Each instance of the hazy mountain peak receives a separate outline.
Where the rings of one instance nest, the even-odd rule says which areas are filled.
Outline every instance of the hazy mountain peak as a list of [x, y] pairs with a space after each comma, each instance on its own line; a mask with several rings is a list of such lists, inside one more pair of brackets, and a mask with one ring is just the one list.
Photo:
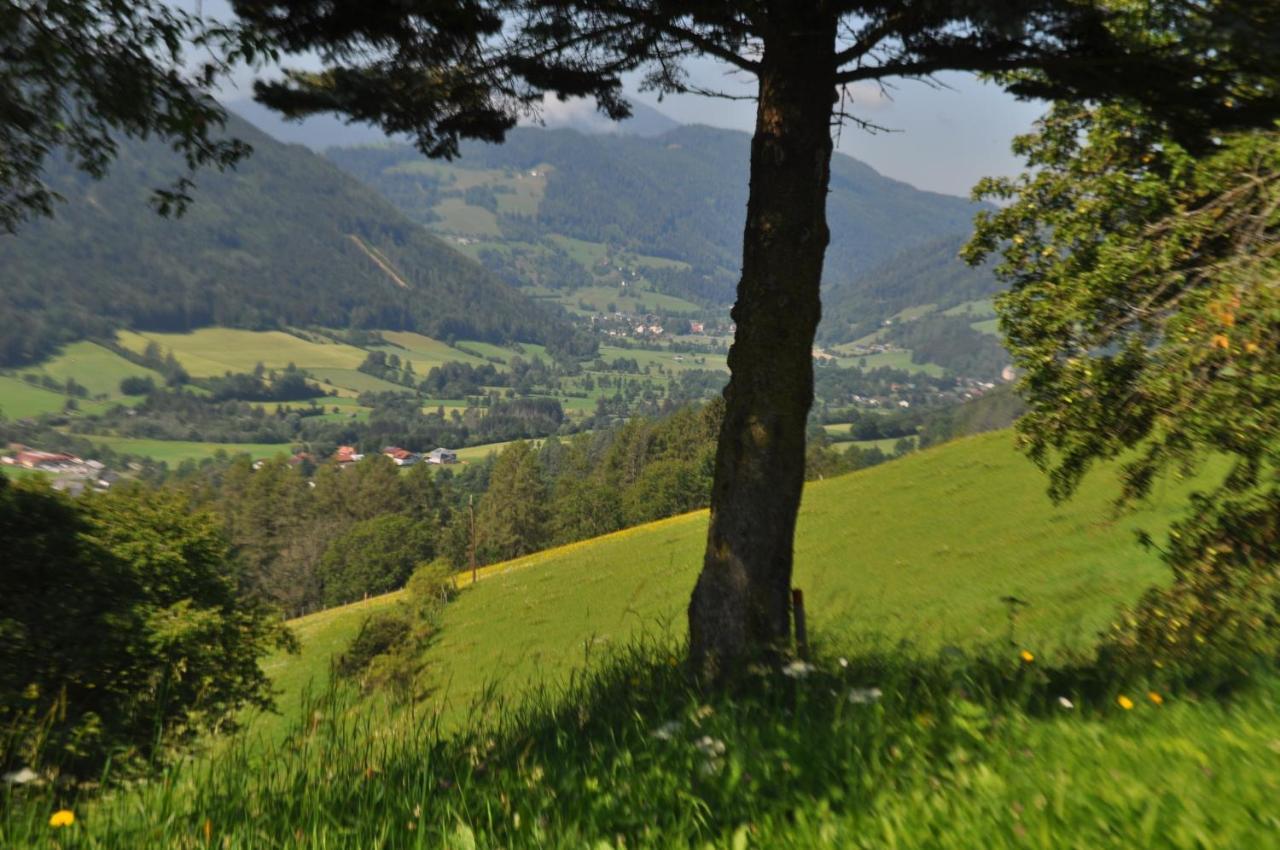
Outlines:
[[[273, 138], [284, 143], [304, 145], [315, 151], [323, 151], [332, 147], [347, 147], [384, 143], [388, 141], [409, 142], [407, 137], [394, 138], [386, 135], [380, 128], [360, 123], [348, 123], [335, 115], [317, 115], [298, 121], [287, 119], [250, 98], [224, 102], [224, 106]], [[614, 122], [598, 111], [592, 102], [580, 98], [561, 102], [550, 96], [544, 102], [540, 125], [550, 129], [571, 129], [586, 134], [613, 134], [653, 137], [682, 126], [658, 110], [639, 102], [632, 102], [632, 117], [621, 122]]]

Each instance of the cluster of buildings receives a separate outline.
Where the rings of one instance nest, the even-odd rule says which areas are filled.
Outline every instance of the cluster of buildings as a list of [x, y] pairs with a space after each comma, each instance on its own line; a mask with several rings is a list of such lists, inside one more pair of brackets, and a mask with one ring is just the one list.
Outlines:
[[845, 356], [854, 357], [868, 356], [872, 355], [897, 351], [901, 350], [892, 344], [877, 342], [864, 345], [854, 345], [849, 347]]
[[42, 451], [19, 444], [11, 444], [8, 448], [10, 453], [0, 457], [0, 464], [46, 473], [52, 478], [52, 487], [78, 496], [87, 489], [106, 491], [119, 479], [118, 473], [108, 469], [102, 462], [92, 459], [87, 460], [68, 453]]
[[[442, 447], [425, 454], [416, 453], [397, 446], [386, 446], [379, 452], [388, 457], [399, 467], [411, 466], [421, 462], [440, 465], [454, 464], [458, 462], [458, 457], [455, 451]], [[366, 456], [358, 451], [354, 446], [338, 446], [333, 456], [334, 462], [340, 465], [358, 462]]]

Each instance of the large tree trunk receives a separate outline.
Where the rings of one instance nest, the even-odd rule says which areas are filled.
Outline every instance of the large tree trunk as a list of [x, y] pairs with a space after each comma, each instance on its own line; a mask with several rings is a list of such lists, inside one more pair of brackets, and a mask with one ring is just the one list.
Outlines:
[[825, 211], [832, 149], [831, 122], [835, 92], [835, 18], [805, 22], [798, 13], [784, 29], [766, 36], [759, 79], [758, 113], [751, 154], [750, 190], [744, 238], [742, 275], [732, 315], [738, 327], [729, 359], [732, 377], [725, 391], [727, 406], [717, 450], [707, 550], [689, 608], [691, 660], [700, 674], [714, 678], [733, 671], [749, 658], [761, 655], [777, 657], [788, 643], [794, 530], [803, 485], [806, 423], [813, 396], [812, 344], [820, 315], [820, 283], [828, 233]]

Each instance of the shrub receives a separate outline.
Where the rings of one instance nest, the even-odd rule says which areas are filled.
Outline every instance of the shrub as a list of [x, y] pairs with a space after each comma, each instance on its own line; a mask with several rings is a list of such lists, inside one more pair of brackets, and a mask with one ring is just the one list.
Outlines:
[[270, 686], [257, 661], [276, 647], [294, 645], [290, 634], [270, 610], [237, 597], [236, 580], [218, 524], [211, 514], [194, 511], [180, 495], [127, 488], [75, 502], [38, 482], [9, 483], [0, 476], [0, 535], [6, 550], [0, 569], [0, 731], [0, 769], [27, 766], [63, 770], [78, 777], [97, 773], [106, 762], [152, 758], [162, 746], [179, 743], [207, 729], [233, 724], [235, 713], [245, 705], [270, 707]]
[[392, 650], [408, 636], [411, 624], [402, 611], [370, 615], [362, 624], [346, 651], [337, 658], [334, 665], [335, 673], [344, 678], [349, 679], [362, 676], [376, 657]]
[[121, 380], [119, 387], [122, 394], [130, 396], [142, 396], [151, 394], [155, 389], [154, 381], [148, 376], [130, 376]]

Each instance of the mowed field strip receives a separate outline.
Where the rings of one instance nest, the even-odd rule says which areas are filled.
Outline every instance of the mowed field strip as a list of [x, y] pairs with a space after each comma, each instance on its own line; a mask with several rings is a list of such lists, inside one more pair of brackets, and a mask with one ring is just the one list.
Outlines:
[[184, 334], [122, 331], [118, 336], [120, 343], [133, 351], [142, 352], [149, 342], [155, 342], [165, 352], [172, 351], [182, 366], [194, 377], [220, 376], [229, 371], [241, 373], [251, 372], [259, 362], [269, 369], [283, 369], [291, 362], [300, 368], [356, 369], [365, 359], [367, 353], [360, 348], [319, 338], [305, 339], [283, 331], [252, 331], [223, 328], [207, 328]]

